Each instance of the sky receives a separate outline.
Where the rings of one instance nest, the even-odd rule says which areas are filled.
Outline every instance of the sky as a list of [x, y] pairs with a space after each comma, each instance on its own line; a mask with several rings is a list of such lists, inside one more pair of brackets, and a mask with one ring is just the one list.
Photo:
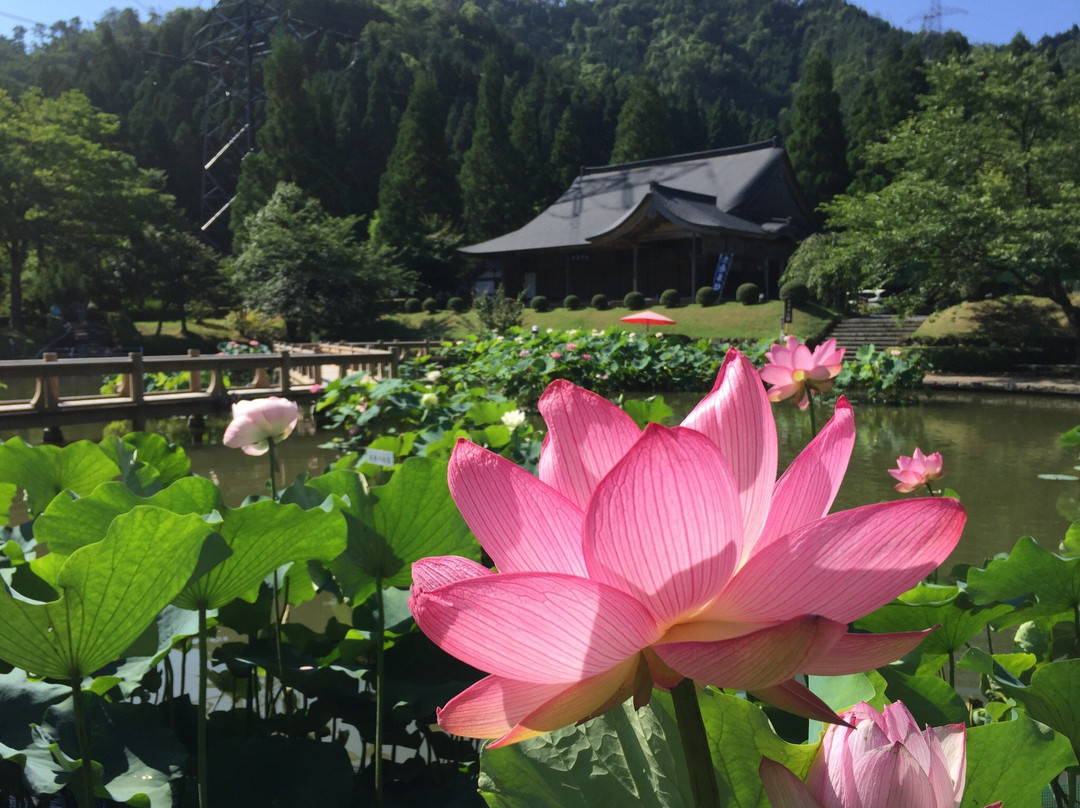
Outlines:
[[[936, 0], [860, 0], [854, 4], [898, 27], [918, 31], [934, 6], [941, 8], [940, 24], [943, 30], [958, 30], [974, 43], [1005, 44], [1021, 31], [1033, 43], [1045, 34], [1061, 33], [1080, 23], [1080, 0]], [[49, 24], [78, 16], [85, 26], [90, 26], [111, 8], [133, 7], [144, 20], [152, 11], [163, 14], [176, 7], [211, 7], [213, 0], [0, 0], [0, 34], [9, 35], [15, 26], [20, 25], [32, 30], [35, 22]], [[927, 27], [933, 27], [931, 19]]]

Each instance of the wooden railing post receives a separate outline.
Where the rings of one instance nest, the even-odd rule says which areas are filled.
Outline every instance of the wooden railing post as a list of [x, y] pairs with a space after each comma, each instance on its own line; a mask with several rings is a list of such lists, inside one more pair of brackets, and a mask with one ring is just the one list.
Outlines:
[[[188, 389], [192, 392], [202, 392], [201, 370], [193, 369], [189, 371], [190, 380]], [[187, 356], [191, 358], [198, 358], [201, 354], [200, 349], [187, 349]]]
[[281, 353], [280, 378], [280, 388], [282, 393], [288, 393], [290, 389], [291, 379], [290, 380], [291, 370], [291, 356], [289, 351], [283, 350]]
[[[59, 404], [59, 379], [43, 370], [42, 375], [38, 377], [34, 396], [31, 402], [32, 406], [39, 411], [56, 409]], [[58, 361], [58, 355], [54, 352], [47, 352], [42, 355], [43, 361], [47, 363]]]
[[132, 366], [128, 381], [129, 394], [135, 407], [133, 417], [133, 428], [136, 432], [145, 430], [146, 414], [143, 406], [145, 394], [143, 375], [143, 355], [139, 352], [130, 352], [128, 356]]

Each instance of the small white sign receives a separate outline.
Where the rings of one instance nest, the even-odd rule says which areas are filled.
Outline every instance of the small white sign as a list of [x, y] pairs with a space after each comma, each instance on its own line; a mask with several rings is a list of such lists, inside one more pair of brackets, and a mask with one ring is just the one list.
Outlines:
[[395, 456], [393, 452], [385, 450], [380, 450], [368, 448], [364, 452], [363, 462], [374, 465], [386, 467], [393, 467], [395, 464]]

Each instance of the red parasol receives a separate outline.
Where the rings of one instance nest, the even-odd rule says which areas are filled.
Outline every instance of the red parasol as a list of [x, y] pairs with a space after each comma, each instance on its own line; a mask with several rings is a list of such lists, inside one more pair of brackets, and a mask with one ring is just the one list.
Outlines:
[[645, 310], [620, 318], [622, 322], [637, 324], [646, 324], [647, 327], [654, 324], [659, 325], [674, 325], [675, 321], [663, 315], [657, 313], [651, 310]]

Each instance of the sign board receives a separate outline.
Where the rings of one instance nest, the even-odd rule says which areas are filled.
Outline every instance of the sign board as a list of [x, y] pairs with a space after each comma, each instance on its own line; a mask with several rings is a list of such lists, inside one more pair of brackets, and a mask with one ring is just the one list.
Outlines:
[[391, 467], [395, 466], [395, 456], [392, 451], [382, 450], [378, 450], [369, 448], [365, 450], [362, 462], [378, 466]]

